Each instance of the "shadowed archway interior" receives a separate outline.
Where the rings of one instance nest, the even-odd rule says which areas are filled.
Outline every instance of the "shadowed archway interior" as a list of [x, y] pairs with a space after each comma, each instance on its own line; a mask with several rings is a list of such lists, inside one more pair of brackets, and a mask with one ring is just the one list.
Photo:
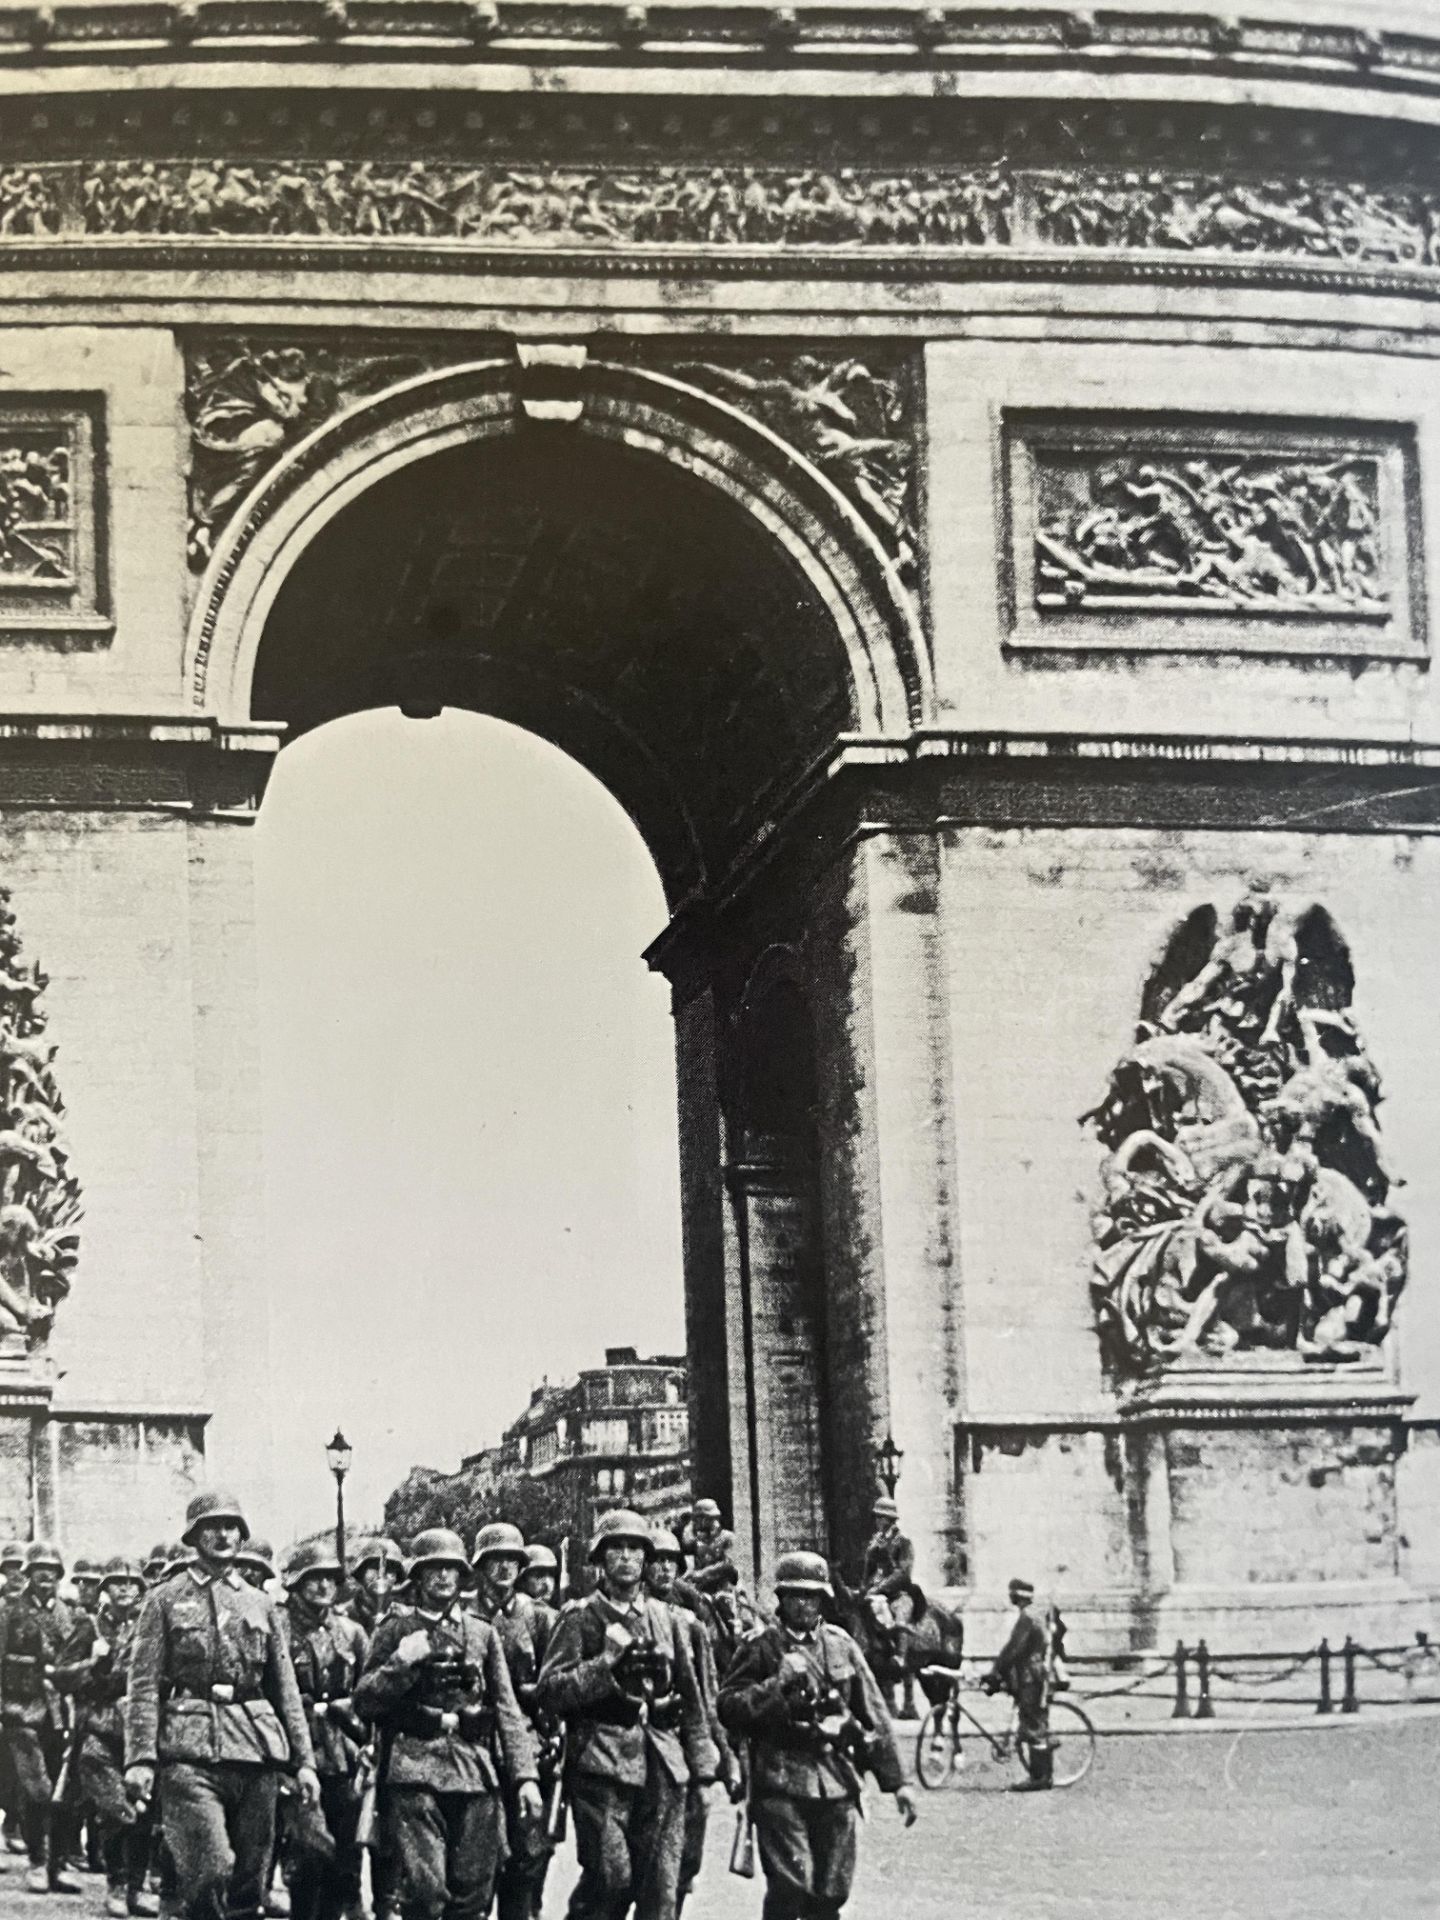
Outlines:
[[738, 505], [666, 462], [562, 428], [546, 427], [439, 453], [377, 483], [330, 522], [299, 558], [273, 605], [257, 659], [251, 712], [303, 732], [348, 711], [395, 704], [422, 716], [448, 704], [493, 714], [548, 738], [593, 770], [629, 811], [654, 854], [672, 904], [724, 871], [789, 785], [854, 719], [846, 662], [829, 617], [788, 557]]

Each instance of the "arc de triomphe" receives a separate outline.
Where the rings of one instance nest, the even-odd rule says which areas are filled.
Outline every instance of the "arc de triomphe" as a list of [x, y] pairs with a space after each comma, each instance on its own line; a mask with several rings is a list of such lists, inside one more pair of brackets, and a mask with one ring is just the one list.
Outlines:
[[260, 1205], [250, 828], [284, 739], [359, 707], [469, 705], [534, 728], [594, 769], [637, 820], [664, 880], [672, 917], [649, 955], [673, 985], [697, 1478], [722, 1492], [761, 1575], [788, 1544], [857, 1555], [889, 1434], [923, 1582], [987, 1606], [1017, 1569], [1059, 1586], [1077, 1624], [1115, 1645], [1190, 1632], [1294, 1646], [1339, 1618], [1363, 1637], [1404, 1632], [1440, 1580], [1440, 1171], [1436, 1151], [1439, 732], [1428, 635], [1437, 584], [1440, 30], [1417, 7], [1272, 0], [1240, 18], [1189, 5], [602, 4], [602, 0], [76, 0], [0, 13], [0, 882], [11, 890], [0, 1003], [10, 1111], [0, 1229], [3, 1523], [99, 1547], [167, 1531], [183, 1485], [208, 1469], [266, 1497], [268, 1307]]

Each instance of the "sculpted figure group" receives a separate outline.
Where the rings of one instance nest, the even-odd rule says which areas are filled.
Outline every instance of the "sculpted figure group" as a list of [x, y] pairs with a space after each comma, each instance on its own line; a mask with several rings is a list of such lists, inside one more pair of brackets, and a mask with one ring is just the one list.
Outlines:
[[1120, 1373], [1143, 1373], [1190, 1353], [1218, 1359], [1243, 1350], [1284, 1350], [1317, 1362], [1354, 1362], [1385, 1339], [1407, 1275], [1405, 1222], [1389, 1201], [1395, 1178], [1379, 1127], [1380, 1082], [1351, 1013], [1353, 978], [1345, 946], [1322, 906], [1288, 904], [1257, 878], [1220, 928], [1213, 909], [1201, 909], [1179, 928], [1147, 991], [1135, 1043], [1118, 1062], [1101, 1104], [1084, 1117], [1107, 1148], [1103, 1201], [1095, 1217], [1094, 1296], [1108, 1360]]
[[1346, 613], [1383, 611], [1388, 598], [1381, 565], [1376, 461], [1363, 456], [1324, 460], [1288, 459], [1235, 454], [1148, 460], [1131, 457], [1055, 472], [1046, 484], [1042, 451], [1042, 486], [1054, 496], [1042, 510], [1036, 538], [1036, 596], [1039, 606], [1082, 606], [1096, 599], [1182, 598], [1236, 608], [1293, 607]]
[[28, 1892], [73, 1895], [83, 1826], [108, 1879], [107, 1916], [171, 1915], [174, 1920], [255, 1920], [275, 1910], [280, 1873], [293, 1920], [484, 1920], [538, 1920], [552, 1854], [572, 1825], [580, 1870], [568, 1920], [676, 1920], [702, 1868], [711, 1786], [726, 1787], [762, 1860], [769, 1920], [836, 1920], [851, 1891], [863, 1775], [870, 1772], [909, 1822], [916, 1816], [884, 1700], [857, 1641], [822, 1616], [835, 1597], [826, 1561], [812, 1552], [783, 1554], [776, 1567], [776, 1618], [759, 1618], [745, 1601], [717, 1504], [698, 1501], [684, 1539], [621, 1508], [599, 1516], [578, 1586], [559, 1604], [556, 1555], [501, 1520], [482, 1525], [469, 1552], [454, 1531], [429, 1527], [402, 1554], [390, 1540], [367, 1543], [348, 1570], [324, 1543], [300, 1544], [280, 1574], [234, 1497], [212, 1489], [191, 1500], [182, 1541], [139, 1559], [73, 1566], [47, 1542], [0, 1553], [0, 1800], [8, 1849], [29, 1854]]

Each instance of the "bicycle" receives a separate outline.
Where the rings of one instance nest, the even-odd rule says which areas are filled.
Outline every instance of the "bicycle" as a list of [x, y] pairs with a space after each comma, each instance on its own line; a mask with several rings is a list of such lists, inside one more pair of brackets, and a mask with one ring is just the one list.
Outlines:
[[[1014, 1785], [1017, 1767], [1026, 1778], [1030, 1772], [1029, 1743], [1020, 1736], [1017, 1704], [1007, 1695], [983, 1696], [994, 1701], [994, 1714], [1006, 1713], [1005, 1725], [987, 1724], [978, 1711], [963, 1699], [960, 1678], [952, 1669], [928, 1667], [920, 1675], [933, 1702], [916, 1737], [916, 1774], [923, 1787], [933, 1791], [950, 1786], [976, 1790], [1001, 1790]], [[1096, 1755], [1096, 1732], [1088, 1714], [1073, 1701], [1052, 1696], [1049, 1706], [1050, 1739], [1053, 1756], [1053, 1787], [1063, 1788], [1075, 1785], [1089, 1773]]]

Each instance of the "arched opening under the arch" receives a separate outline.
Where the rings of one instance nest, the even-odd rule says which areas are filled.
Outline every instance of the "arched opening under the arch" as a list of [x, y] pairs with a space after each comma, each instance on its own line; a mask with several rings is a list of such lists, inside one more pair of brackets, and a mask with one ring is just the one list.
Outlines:
[[783, 549], [736, 503], [668, 462], [570, 429], [534, 428], [436, 453], [378, 482], [329, 522], [302, 553], [277, 595], [256, 658], [250, 705], [253, 718], [284, 720], [296, 734], [349, 711], [392, 704], [422, 716], [445, 706], [469, 707], [519, 724], [564, 748], [599, 777], [638, 823], [674, 901], [725, 872], [798, 778], [855, 719], [846, 661], [828, 613]]
[[[791, 557], [737, 502], [671, 463], [600, 437], [547, 427], [487, 438], [425, 457], [382, 479], [337, 512], [301, 552], [277, 591], [255, 657], [249, 712], [302, 738], [344, 717], [392, 707], [418, 717], [464, 707], [514, 724], [553, 743], [595, 775], [638, 827], [674, 908], [729, 873], [793, 788], [856, 719], [846, 654], [829, 613]], [[754, 1407], [806, 1405], [806, 1474], [782, 1534], [789, 1543], [825, 1547], [819, 1241], [810, 1189], [811, 1034], [803, 995], [787, 991], [769, 1000], [758, 1041], [738, 1078], [701, 1060], [687, 1040], [679, 1049], [686, 1309], [698, 1491], [773, 1494], [734, 1455], [738, 1445], [753, 1458]], [[740, 1209], [756, 1287], [755, 1338], [780, 1352], [783, 1391], [751, 1361], [749, 1439], [737, 1425], [738, 1357], [724, 1331], [733, 1279], [702, 1251], [734, 1242], [718, 1220], [722, 1206]], [[761, 1273], [762, 1243], [781, 1232], [805, 1240], [807, 1285], [792, 1313]], [[776, 1177], [750, 1168], [762, 1134], [785, 1138]], [[729, 1046], [727, 987], [713, 993], [715, 1045]], [[728, 1150], [746, 1163], [725, 1188], [717, 1158]], [[463, 832], [453, 853], [456, 886], [467, 885]], [[577, 973], [587, 966], [585, 927], [572, 934]], [[397, 1334], [396, 1364], [414, 1365], [415, 1345]], [[508, 831], [504, 805], [496, 807], [494, 832]], [[747, 1190], [753, 1173], [767, 1188], [758, 1198]]]

